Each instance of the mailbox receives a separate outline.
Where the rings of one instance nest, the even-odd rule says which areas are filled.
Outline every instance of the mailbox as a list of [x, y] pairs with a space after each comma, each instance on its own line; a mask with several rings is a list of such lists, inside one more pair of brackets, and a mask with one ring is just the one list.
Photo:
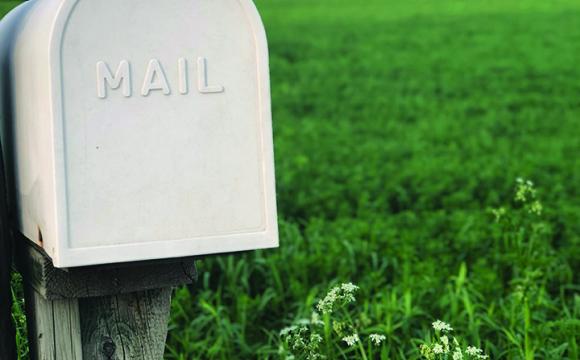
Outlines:
[[13, 166], [19, 231], [49, 254], [56, 267], [70, 267], [231, 252], [274, 247], [278, 245], [267, 45], [264, 29], [254, 4], [249, 0], [31, 0], [19, 6], [2, 21], [0, 35], [6, 42], [3, 57], [6, 81], [11, 93], [11, 119], [3, 125], [2, 142]]

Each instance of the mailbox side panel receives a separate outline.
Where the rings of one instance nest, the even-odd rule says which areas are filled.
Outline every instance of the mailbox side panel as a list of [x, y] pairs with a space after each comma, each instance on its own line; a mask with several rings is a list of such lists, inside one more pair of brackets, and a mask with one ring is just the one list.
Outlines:
[[19, 227], [23, 234], [38, 245], [56, 261], [58, 251], [60, 234], [58, 215], [55, 170], [58, 166], [55, 155], [53, 104], [51, 69], [50, 45], [54, 20], [61, 2], [57, 0], [30, 0], [21, 7], [17, 26], [13, 30], [13, 41], [9, 51], [10, 72], [12, 95], [12, 118], [7, 135], [12, 140], [10, 152], [13, 156], [14, 164], [14, 176]]
[[30, 3], [24, 3], [15, 8], [0, 21], [0, 125], [0, 135], [3, 159], [8, 190], [10, 199], [8, 201], [9, 206], [13, 208], [16, 194], [10, 193], [14, 187], [13, 181], [14, 177], [13, 170], [14, 162], [13, 145], [14, 141], [12, 132], [13, 126], [13, 81], [11, 73], [12, 69], [11, 59], [14, 42], [14, 36], [18, 30], [21, 19], [29, 9]]
[[[153, 0], [101, 1], [79, 0], [64, 2], [55, 23], [51, 45], [52, 79], [56, 175], [56, 185], [59, 233], [58, 254], [55, 266], [68, 267], [229, 252], [278, 246], [267, 43], [264, 29], [256, 9], [250, 0], [178, 0], [163, 3]], [[91, 18], [98, 19], [98, 24], [89, 24]]]

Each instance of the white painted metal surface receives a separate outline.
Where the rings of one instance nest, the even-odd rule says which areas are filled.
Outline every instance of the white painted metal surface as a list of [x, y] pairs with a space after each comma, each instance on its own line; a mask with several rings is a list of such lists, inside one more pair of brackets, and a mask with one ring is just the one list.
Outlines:
[[13, 130], [3, 133], [4, 141], [13, 137], [16, 180], [20, 227], [23, 234], [43, 247], [58, 268], [228, 252], [278, 246], [267, 46], [263, 25], [251, 0], [32, 0], [20, 6], [2, 24], [2, 36], [10, 39], [8, 62], [11, 69], [14, 115]]

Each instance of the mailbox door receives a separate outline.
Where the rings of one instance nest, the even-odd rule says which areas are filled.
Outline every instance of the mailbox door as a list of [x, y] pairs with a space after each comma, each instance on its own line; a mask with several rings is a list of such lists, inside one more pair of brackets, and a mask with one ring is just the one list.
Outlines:
[[278, 246], [277, 231], [267, 46], [263, 27], [253, 3], [248, 0], [145, 0], [67, 0], [58, 8], [50, 42], [51, 102], [54, 149], [55, 207], [57, 213], [55, 266], [64, 267], [230, 252]]

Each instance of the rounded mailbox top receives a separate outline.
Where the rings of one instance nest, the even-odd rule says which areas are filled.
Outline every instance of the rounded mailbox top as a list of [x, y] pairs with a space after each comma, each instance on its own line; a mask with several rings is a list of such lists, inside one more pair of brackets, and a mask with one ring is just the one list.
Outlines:
[[[22, 18], [22, 32], [15, 41], [13, 65], [16, 80], [15, 105], [18, 184], [22, 232], [33, 240], [41, 228], [45, 247], [57, 266], [74, 266], [226, 252], [276, 246], [277, 238], [267, 49], [264, 30], [253, 3], [248, 0], [174, 0], [165, 2], [136, 0], [37, 0], [28, 6], [28, 15]], [[25, 104], [25, 94], [38, 100], [32, 108]], [[36, 77], [24, 70], [36, 68]]]

